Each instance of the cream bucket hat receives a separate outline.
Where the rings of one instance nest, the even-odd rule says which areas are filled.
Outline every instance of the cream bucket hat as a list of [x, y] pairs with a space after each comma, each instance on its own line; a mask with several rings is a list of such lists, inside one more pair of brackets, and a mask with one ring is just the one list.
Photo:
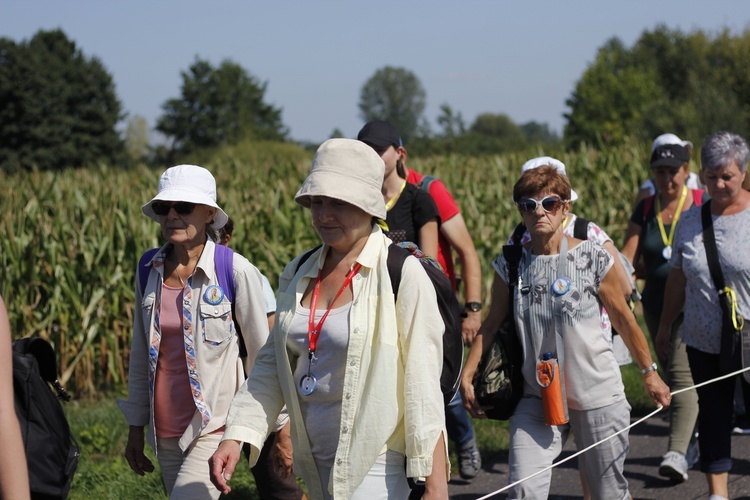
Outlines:
[[368, 145], [358, 140], [337, 138], [325, 141], [318, 149], [313, 159], [310, 172], [294, 198], [297, 203], [309, 209], [311, 205], [310, 196], [322, 196], [337, 199], [358, 207], [367, 213], [380, 219], [386, 219], [386, 211], [382, 193], [385, 165], [379, 155]]

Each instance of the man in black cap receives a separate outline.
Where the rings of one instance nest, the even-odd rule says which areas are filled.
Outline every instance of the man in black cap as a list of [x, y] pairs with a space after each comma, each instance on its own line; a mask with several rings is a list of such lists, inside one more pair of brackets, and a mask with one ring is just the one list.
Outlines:
[[[481, 310], [482, 306], [481, 291], [481, 269], [478, 255], [459, 208], [442, 181], [407, 169], [405, 161], [408, 154], [397, 130], [391, 123], [381, 120], [374, 120], [367, 123], [360, 131], [357, 138], [370, 146], [384, 159], [395, 159], [398, 175], [431, 195], [438, 209], [441, 222], [438, 238], [438, 250], [437, 259], [451, 280], [455, 293], [458, 283], [451, 251], [456, 249], [461, 265], [465, 307], [462, 328], [464, 344], [469, 345], [473, 340], [481, 323]], [[446, 426], [449, 438], [456, 444], [459, 453], [459, 471], [462, 478], [470, 479], [476, 476], [481, 468], [481, 457], [476, 444], [475, 434], [468, 414], [462, 405], [459, 394], [446, 407]]]

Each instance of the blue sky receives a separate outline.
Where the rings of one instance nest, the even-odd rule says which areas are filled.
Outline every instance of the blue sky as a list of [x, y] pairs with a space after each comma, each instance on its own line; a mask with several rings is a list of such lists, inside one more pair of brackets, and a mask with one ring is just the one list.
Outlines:
[[739, 0], [519, 1], [346, 1], [251, 1], [70, 0], [3, 0], [0, 10], [0, 35], [19, 41], [30, 38], [40, 29], [62, 28], [87, 56], [98, 56], [113, 76], [125, 112], [144, 116], [152, 127], [165, 100], [180, 96], [180, 71], [187, 69], [197, 55], [216, 64], [225, 58], [233, 59], [260, 80], [268, 82], [267, 101], [283, 109], [283, 119], [293, 139], [320, 142], [336, 128], [354, 137], [362, 124], [357, 105], [362, 84], [384, 65], [406, 67], [419, 77], [427, 93], [426, 117], [435, 129], [440, 104], [447, 103], [463, 115], [468, 125], [481, 112], [506, 113], [517, 123], [538, 120], [561, 132], [564, 124], [565, 102], [599, 46], [615, 35], [629, 46], [645, 31], [660, 23], [686, 31], [698, 29], [714, 33], [725, 27], [737, 34], [750, 27], [750, 1]]

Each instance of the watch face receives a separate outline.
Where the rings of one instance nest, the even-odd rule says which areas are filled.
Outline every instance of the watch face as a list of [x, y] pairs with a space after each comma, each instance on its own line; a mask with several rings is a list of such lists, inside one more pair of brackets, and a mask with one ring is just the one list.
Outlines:
[[470, 302], [466, 304], [466, 308], [473, 312], [477, 312], [481, 310], [482, 306], [483, 305], [479, 302]]

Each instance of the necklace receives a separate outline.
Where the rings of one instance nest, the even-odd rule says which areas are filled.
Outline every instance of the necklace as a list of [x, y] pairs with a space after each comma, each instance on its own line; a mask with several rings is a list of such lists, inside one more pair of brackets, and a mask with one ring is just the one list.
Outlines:
[[178, 269], [176, 268], [175, 267], [175, 271], [177, 274], [182, 288], [185, 288], [185, 283]]

